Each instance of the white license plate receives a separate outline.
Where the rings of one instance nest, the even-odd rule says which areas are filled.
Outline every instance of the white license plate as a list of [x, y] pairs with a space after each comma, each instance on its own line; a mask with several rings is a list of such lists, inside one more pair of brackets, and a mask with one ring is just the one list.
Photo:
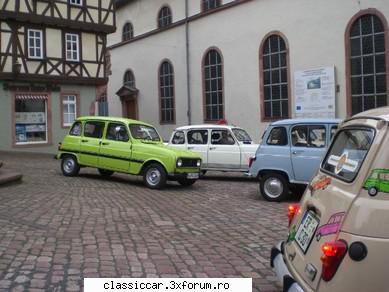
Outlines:
[[303, 218], [297, 231], [295, 238], [295, 240], [304, 253], [306, 252], [312, 240], [316, 230], [319, 224], [319, 220], [318, 219], [313, 213], [309, 211], [305, 213]]
[[198, 179], [199, 177], [199, 173], [188, 173], [187, 176], [188, 179]]

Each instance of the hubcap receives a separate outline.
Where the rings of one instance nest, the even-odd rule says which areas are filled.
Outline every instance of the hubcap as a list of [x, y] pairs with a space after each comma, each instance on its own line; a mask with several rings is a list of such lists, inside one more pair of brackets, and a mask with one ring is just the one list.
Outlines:
[[158, 182], [159, 184], [161, 178], [161, 174], [159, 170], [154, 168], [151, 169], [147, 171], [146, 179], [148, 183], [149, 184], [153, 186], [158, 185]]
[[65, 163], [64, 164], [64, 168], [65, 172], [69, 173], [72, 172], [75, 166], [75, 161], [74, 163], [73, 159], [66, 159]]
[[281, 181], [278, 179], [273, 177], [268, 179], [267, 179], [264, 184], [264, 190], [267, 196], [271, 197], [272, 198], [276, 198], [280, 196], [282, 194], [283, 190], [283, 185]]

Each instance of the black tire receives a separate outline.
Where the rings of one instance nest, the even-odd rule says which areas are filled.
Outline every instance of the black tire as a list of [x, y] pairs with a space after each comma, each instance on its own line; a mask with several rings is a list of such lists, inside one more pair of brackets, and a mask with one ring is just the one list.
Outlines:
[[69, 177], [78, 175], [80, 168], [80, 166], [77, 161], [76, 157], [69, 155], [66, 156], [62, 158], [61, 167], [62, 172], [64, 176], [69, 176]]
[[154, 163], [147, 166], [143, 173], [143, 180], [146, 186], [151, 189], [162, 189], [166, 184], [167, 179], [167, 175], [165, 170], [164, 167], [159, 164], [155, 163]]
[[98, 170], [101, 176], [105, 177], [109, 177], [109, 176], [113, 175], [114, 171], [103, 169], [99, 168]]
[[377, 188], [373, 186], [374, 187], [369, 187], [368, 190], [368, 194], [371, 196], [376, 196], [378, 192]]
[[193, 185], [196, 181], [196, 179], [189, 179], [185, 178], [183, 179], [178, 179], [178, 183], [183, 186], [189, 186]]
[[289, 191], [288, 181], [280, 174], [273, 172], [264, 175], [260, 182], [260, 191], [263, 197], [268, 201], [274, 201], [279, 202], [284, 200], [288, 197]]

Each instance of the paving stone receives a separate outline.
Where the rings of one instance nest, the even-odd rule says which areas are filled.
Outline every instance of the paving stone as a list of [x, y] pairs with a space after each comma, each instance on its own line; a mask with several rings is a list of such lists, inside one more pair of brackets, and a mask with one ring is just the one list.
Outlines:
[[95, 169], [82, 168], [77, 177], [64, 177], [59, 169], [60, 162], [44, 155], [0, 152], [0, 158], [11, 172], [23, 172], [23, 183], [4, 185], [0, 189], [0, 290], [13, 291], [83, 291], [83, 277], [253, 277], [253, 291], [281, 291], [275, 276], [269, 265], [269, 257], [271, 246], [286, 236], [287, 228], [287, 203], [268, 203], [258, 196], [258, 183], [240, 174], [210, 172], [191, 187], [183, 187], [171, 181], [163, 191], [151, 190], [143, 186], [141, 178], [115, 173], [111, 178], [101, 178]]

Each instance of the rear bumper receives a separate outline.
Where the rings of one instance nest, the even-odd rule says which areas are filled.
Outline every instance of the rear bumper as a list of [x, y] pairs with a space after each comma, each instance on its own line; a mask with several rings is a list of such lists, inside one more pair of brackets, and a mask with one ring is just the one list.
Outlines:
[[282, 285], [283, 289], [283, 292], [305, 292], [302, 288], [295, 280], [290, 273], [286, 264], [284, 260], [284, 253], [283, 246], [284, 242], [280, 241], [278, 244], [271, 249], [271, 267], [275, 270], [278, 279]]

